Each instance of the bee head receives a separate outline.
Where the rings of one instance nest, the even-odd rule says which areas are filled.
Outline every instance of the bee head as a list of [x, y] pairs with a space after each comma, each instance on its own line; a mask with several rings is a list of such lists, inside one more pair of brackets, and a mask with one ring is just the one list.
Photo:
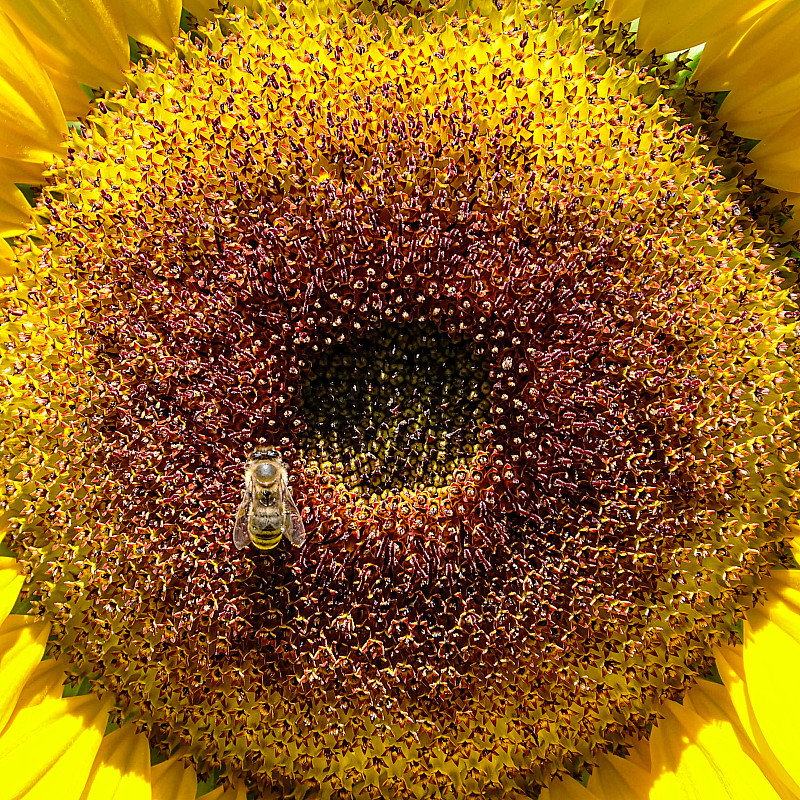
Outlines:
[[249, 460], [276, 459], [280, 460], [280, 455], [277, 450], [270, 448], [257, 448], [252, 453]]

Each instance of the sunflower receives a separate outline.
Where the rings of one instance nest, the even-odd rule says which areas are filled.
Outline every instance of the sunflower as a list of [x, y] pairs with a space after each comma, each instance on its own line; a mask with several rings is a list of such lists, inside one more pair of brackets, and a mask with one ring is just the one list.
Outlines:
[[[661, 67], [594, 11], [460, 2], [441, 8], [262, 5], [190, 25], [172, 52], [144, 57], [112, 92], [128, 56], [128, 34], [149, 51], [170, 51], [180, 9], [175, 5], [35, 4], [4, 16], [9, 135], [2, 168], [10, 181], [30, 184], [43, 161], [55, 158], [32, 213], [19, 189], [8, 188], [3, 208], [6, 234], [18, 234], [1, 298], [9, 401], [4, 416], [2, 459], [11, 557], [3, 558], [1, 757], [13, 797], [797, 797], [799, 779], [786, 688], [797, 660], [795, 535], [798, 447], [792, 249], [780, 227], [788, 210], [749, 174], [741, 146], [705, 119], [707, 100], [678, 84], [682, 60]], [[264, 553], [230, 540], [244, 465], [253, 449], [280, 453], [307, 540], [299, 547], [286, 538]], [[770, 4], [761, 16], [699, 15], [695, 30], [673, 31], [650, 4], [611, 13], [640, 15], [640, 43], [674, 51], [706, 42], [706, 79], [748, 37], [773, 49], [783, 4]], [[795, 111], [785, 104], [759, 130], [766, 175], [791, 192], [785, 126]], [[748, 109], [746, 69], [720, 87], [738, 99], [733, 119], [765, 115]], [[65, 117], [82, 116], [61, 145]]]

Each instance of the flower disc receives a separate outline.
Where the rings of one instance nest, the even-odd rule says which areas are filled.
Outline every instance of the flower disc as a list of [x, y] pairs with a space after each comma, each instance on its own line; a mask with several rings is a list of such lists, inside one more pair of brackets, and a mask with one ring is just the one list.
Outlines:
[[[106, 100], [53, 178], [18, 279], [7, 290], [6, 374], [16, 398], [5, 418], [4, 462], [13, 493], [6, 511], [30, 567], [37, 608], [58, 625], [58, 645], [150, 731], [279, 794], [310, 789], [327, 796], [522, 796], [646, 728], [660, 699], [678, 696], [749, 605], [760, 576], [776, 561], [796, 495], [794, 333], [775, 255], [730, 200], [717, 200], [711, 155], [665, 104], [640, 97], [654, 83], [595, 49], [596, 21], [516, 6], [398, 21], [376, 14], [346, 21], [297, 4], [220, 22], [171, 58], [132, 74], [130, 93]], [[304, 545], [237, 551], [231, 537], [248, 455], [263, 446], [279, 451], [308, 536]]]

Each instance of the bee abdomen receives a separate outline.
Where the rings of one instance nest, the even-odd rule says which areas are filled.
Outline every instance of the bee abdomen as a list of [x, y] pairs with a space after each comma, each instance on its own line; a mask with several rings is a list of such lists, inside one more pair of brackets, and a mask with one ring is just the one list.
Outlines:
[[260, 550], [267, 550], [275, 548], [280, 542], [282, 537], [282, 532], [280, 529], [276, 530], [269, 530], [257, 531], [251, 528], [250, 535], [250, 539], [253, 546]]
[[251, 542], [257, 549], [266, 550], [276, 547], [280, 542], [282, 535], [282, 519], [274, 514], [266, 514], [262, 515], [256, 514], [251, 518], [249, 530]]

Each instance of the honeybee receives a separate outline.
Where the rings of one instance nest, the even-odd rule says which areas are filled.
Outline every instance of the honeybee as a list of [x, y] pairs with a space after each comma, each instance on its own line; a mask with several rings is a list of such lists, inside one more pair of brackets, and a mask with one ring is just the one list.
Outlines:
[[288, 474], [278, 452], [272, 449], [254, 451], [245, 465], [244, 476], [245, 486], [241, 502], [237, 511], [233, 532], [233, 540], [237, 549], [241, 549], [249, 542], [256, 548], [263, 551], [276, 548], [283, 534], [293, 545], [300, 546], [305, 542], [305, 529], [299, 511], [293, 500], [288, 482]]

